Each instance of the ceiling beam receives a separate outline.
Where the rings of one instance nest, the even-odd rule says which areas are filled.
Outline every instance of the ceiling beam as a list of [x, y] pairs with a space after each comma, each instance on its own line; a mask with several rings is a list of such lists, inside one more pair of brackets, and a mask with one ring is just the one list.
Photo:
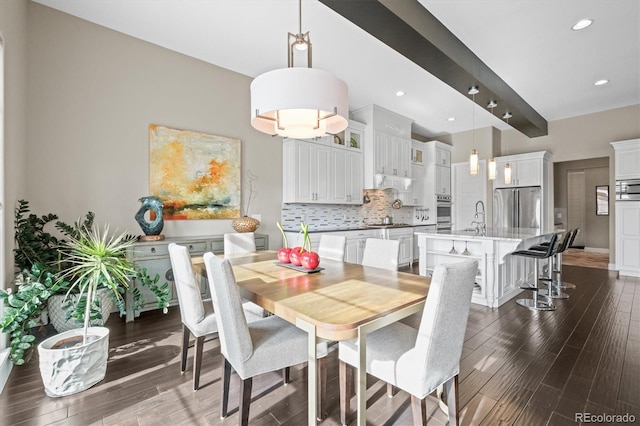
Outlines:
[[499, 103], [494, 112], [500, 116], [507, 110], [514, 116], [509, 119], [509, 124], [530, 138], [548, 135], [547, 121], [469, 49], [450, 31], [416, 0], [318, 0], [322, 3], [415, 63], [434, 76], [466, 96], [471, 86], [478, 86], [480, 91], [475, 97], [476, 103], [484, 108], [491, 99]]

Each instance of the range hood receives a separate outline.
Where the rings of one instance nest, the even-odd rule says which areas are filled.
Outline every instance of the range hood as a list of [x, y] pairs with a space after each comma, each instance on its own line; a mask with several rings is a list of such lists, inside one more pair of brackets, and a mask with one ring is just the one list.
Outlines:
[[374, 178], [374, 188], [365, 188], [368, 189], [395, 189], [401, 191], [408, 191], [411, 186], [413, 179], [409, 178], [392, 175], [380, 174], [375, 173]]

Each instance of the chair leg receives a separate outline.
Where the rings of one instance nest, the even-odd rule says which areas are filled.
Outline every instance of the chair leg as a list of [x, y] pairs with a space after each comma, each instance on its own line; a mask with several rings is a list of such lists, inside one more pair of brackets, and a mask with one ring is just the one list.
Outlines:
[[190, 335], [190, 331], [185, 324], [184, 326], [183, 324], [183, 331], [182, 348], [181, 371], [182, 374], [186, 371], [187, 357], [189, 342]]
[[447, 394], [448, 413], [450, 426], [457, 426], [459, 423], [458, 395], [458, 374], [445, 383], [445, 387]]
[[326, 356], [317, 360], [318, 375], [317, 386], [317, 420], [319, 421], [323, 420], [326, 416], [326, 391], [327, 375]]
[[193, 376], [193, 390], [195, 391], [199, 389], [199, 382], [202, 360], [203, 349], [205, 338], [205, 336], [201, 336], [196, 338], [195, 345], [194, 363]]
[[252, 379], [251, 377], [241, 381], [240, 398], [239, 410], [240, 414], [239, 423], [240, 426], [247, 426], [249, 417], [249, 411], [251, 400]]
[[411, 405], [412, 409], [413, 421], [414, 426], [427, 426], [427, 419], [426, 398], [420, 399], [411, 394]]
[[231, 366], [225, 357], [224, 361], [222, 377], [221, 383], [222, 383], [221, 411], [221, 418], [225, 418], [227, 416], [228, 410], [229, 389], [231, 372]]
[[353, 370], [345, 361], [339, 361], [339, 373], [340, 395], [340, 407], [341, 425], [347, 425], [351, 416], [350, 409], [350, 402], [353, 384]]
[[286, 385], [290, 383], [290, 367], [286, 367], [282, 370], [283, 378], [283, 384]]

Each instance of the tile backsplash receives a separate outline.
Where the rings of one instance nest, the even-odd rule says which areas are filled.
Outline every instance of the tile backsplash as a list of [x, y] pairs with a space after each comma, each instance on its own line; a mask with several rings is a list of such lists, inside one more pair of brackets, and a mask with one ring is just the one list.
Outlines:
[[296, 231], [300, 230], [300, 222], [302, 221], [309, 225], [309, 230], [314, 231], [352, 229], [357, 229], [369, 224], [381, 223], [384, 217], [388, 215], [392, 217], [394, 223], [412, 223], [413, 207], [392, 208], [392, 204], [396, 197], [392, 189], [384, 190], [366, 190], [371, 202], [359, 206], [319, 204], [282, 204], [281, 221], [284, 230]]

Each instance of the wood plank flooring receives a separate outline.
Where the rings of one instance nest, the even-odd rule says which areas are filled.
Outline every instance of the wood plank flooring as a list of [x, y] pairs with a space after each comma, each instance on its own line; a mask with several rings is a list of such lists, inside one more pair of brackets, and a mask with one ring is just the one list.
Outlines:
[[[534, 312], [519, 306], [512, 300], [495, 310], [472, 304], [460, 372], [461, 421], [463, 425], [575, 425], [575, 413], [610, 414], [632, 414], [640, 423], [640, 279], [626, 277], [616, 279], [616, 273], [600, 269], [564, 266], [564, 281], [577, 284], [567, 300], [557, 300], [558, 310], [554, 312]], [[111, 330], [109, 364], [105, 380], [85, 392], [62, 398], [48, 398], [44, 392], [35, 358], [26, 366], [14, 368], [0, 399], [0, 425], [199, 425], [238, 424], [237, 412], [222, 421], [219, 417], [221, 355], [217, 338], [206, 343], [200, 390], [192, 392], [191, 357], [185, 375], [179, 372], [181, 324], [178, 308], [171, 308], [167, 316], [156, 311], [144, 313], [132, 324], [112, 316], [107, 323]], [[250, 425], [306, 425], [306, 369], [304, 365], [291, 370], [292, 384], [280, 385], [281, 374], [266, 375], [255, 379], [250, 417]], [[403, 391], [388, 399], [384, 384], [370, 379], [368, 385], [368, 425], [411, 425], [410, 399]], [[337, 352], [329, 354], [328, 416], [321, 425], [339, 425], [339, 414]], [[446, 417], [437, 407], [435, 398], [428, 397], [429, 423], [436, 425], [446, 425]], [[232, 394], [230, 405], [237, 407], [237, 391]], [[237, 389], [237, 377], [232, 379], [232, 389]]]

